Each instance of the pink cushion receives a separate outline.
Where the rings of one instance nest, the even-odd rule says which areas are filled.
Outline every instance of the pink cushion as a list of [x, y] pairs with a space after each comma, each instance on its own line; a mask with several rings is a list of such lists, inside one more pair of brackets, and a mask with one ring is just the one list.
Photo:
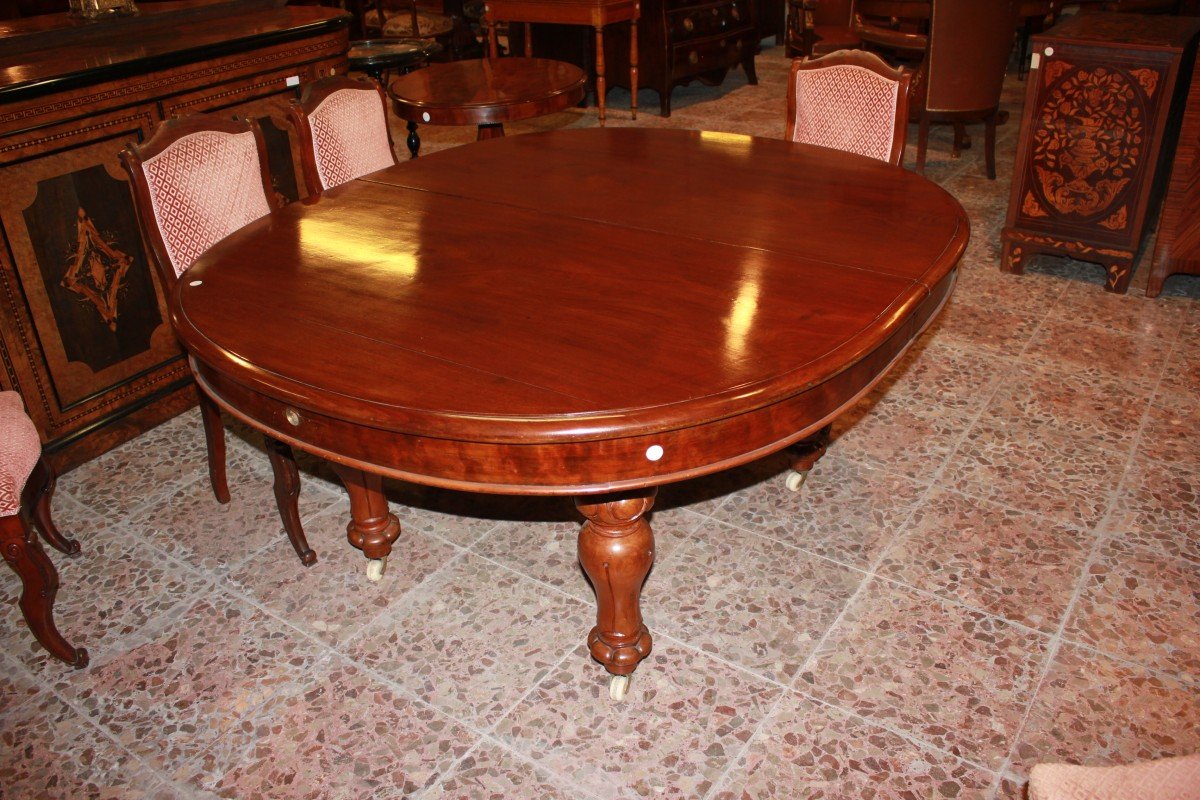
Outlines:
[[1090, 767], [1061, 764], [1038, 764], [1030, 771], [1029, 800], [1159, 800], [1197, 800], [1200, 796], [1200, 755], [1191, 755], [1133, 764], [1126, 766]]
[[254, 134], [250, 131], [234, 134], [212, 131], [202, 131], [183, 137], [162, 152], [146, 160], [143, 165], [156, 220], [177, 277], [186, 271], [205, 250], [224, 237], [268, 213], [270, 209], [263, 187], [259, 157]]
[[814, 69], [801, 69], [796, 72], [796, 115], [793, 141], [823, 146], [888, 161], [894, 140], [899, 82], [879, 75], [865, 68], [853, 65], [838, 65]]
[[382, 103], [376, 91], [372, 88], [368, 90], [343, 89], [330, 94], [309, 115], [316, 165], [323, 189], [332, 188], [365, 174], [393, 165], [394, 160], [388, 139], [387, 124]]
[[11, 391], [0, 392], [0, 517], [11, 516], [17, 513], [20, 507], [20, 498], [26, 482], [41, 453], [41, 444], [36, 427], [25, 411], [20, 395]]

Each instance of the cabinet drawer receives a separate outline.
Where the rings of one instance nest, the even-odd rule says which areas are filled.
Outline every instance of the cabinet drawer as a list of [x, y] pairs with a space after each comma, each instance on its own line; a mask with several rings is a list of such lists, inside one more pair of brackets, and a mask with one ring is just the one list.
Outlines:
[[734, 66], [742, 60], [744, 49], [749, 46], [745, 30], [734, 34], [678, 44], [673, 49], [673, 74], [677, 77], [681, 77]]
[[747, 26], [750, 22], [750, 13], [746, 4], [749, 0], [732, 0], [732, 2], [724, 2], [687, 7], [670, 12], [668, 16], [668, 24], [671, 40], [675, 42], [705, 38], [734, 31]]

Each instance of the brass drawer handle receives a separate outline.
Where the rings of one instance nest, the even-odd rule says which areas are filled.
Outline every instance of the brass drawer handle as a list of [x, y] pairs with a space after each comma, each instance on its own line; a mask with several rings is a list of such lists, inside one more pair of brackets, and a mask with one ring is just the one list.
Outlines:
[[288, 423], [294, 427], [297, 427], [301, 424], [302, 420], [301, 416], [298, 411], [292, 408], [287, 408], [284, 415]]
[[693, 21], [690, 17], [684, 19], [683, 24], [684, 29], [689, 32], [693, 31], [695, 26]]
[[698, 63], [699, 59], [698, 53], [694, 50], [689, 52], [688, 58], [688, 62], [694, 65]]

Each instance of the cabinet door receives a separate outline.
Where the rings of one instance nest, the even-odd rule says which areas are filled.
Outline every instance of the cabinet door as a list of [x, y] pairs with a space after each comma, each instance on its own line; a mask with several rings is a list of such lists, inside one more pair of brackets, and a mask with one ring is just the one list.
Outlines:
[[0, 224], [7, 247], [0, 251], [0, 332], [4, 351], [5, 383], [19, 390], [48, 443], [100, 423], [115, 412], [185, 383], [187, 370], [168, 320], [164, 298], [144, 250], [126, 180], [116, 155], [126, 142], [144, 139], [160, 119], [153, 105], [142, 105], [66, 122], [23, 130], [0, 137]]

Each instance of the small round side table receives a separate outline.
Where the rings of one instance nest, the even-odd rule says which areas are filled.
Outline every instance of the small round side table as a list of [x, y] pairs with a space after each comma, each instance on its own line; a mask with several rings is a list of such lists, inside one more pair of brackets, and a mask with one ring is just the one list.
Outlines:
[[444, 47], [434, 40], [411, 38], [377, 38], [350, 42], [348, 53], [349, 66], [352, 70], [364, 72], [380, 84], [385, 70], [394, 69], [406, 73], [425, 63], [433, 56], [441, 52]]

